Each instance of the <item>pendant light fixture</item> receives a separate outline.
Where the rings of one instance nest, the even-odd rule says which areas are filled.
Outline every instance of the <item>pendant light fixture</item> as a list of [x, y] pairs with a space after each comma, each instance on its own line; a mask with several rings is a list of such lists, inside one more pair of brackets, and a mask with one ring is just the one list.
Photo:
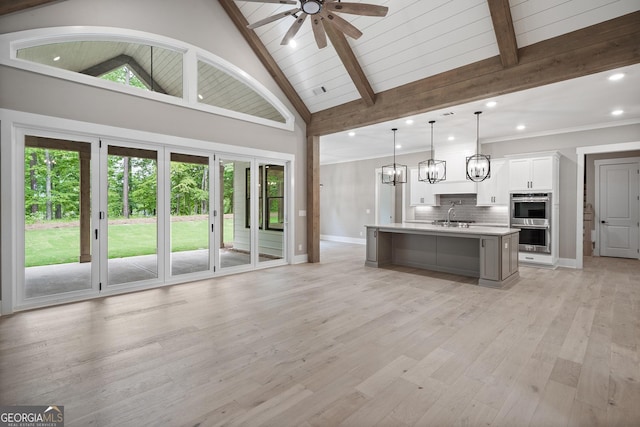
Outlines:
[[395, 153], [396, 147], [396, 137], [397, 127], [392, 129], [394, 135], [393, 140], [393, 164], [387, 165], [382, 167], [382, 184], [388, 184], [393, 185], [402, 184], [406, 183], [407, 169], [407, 165], [396, 164], [396, 157]]
[[474, 113], [477, 117], [476, 150], [476, 154], [466, 158], [466, 178], [474, 182], [481, 182], [490, 177], [490, 156], [480, 154], [479, 125], [479, 116], [483, 112], [479, 111]]
[[430, 159], [418, 163], [418, 180], [424, 182], [428, 182], [432, 184], [446, 180], [446, 161], [434, 160], [433, 137], [434, 120], [428, 122], [431, 126], [431, 138]]

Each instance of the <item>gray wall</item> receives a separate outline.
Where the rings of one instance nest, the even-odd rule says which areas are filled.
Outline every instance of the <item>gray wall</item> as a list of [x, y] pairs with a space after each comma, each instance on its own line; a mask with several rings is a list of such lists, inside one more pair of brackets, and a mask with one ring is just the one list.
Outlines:
[[[629, 125], [567, 133], [492, 143], [483, 144], [482, 152], [497, 158], [507, 155], [548, 151], [559, 151], [561, 155], [560, 164], [560, 217], [559, 258], [575, 259], [576, 249], [576, 229], [577, 167], [576, 148], [581, 147], [628, 142], [639, 142], [640, 150], [640, 124]], [[383, 158], [336, 164], [322, 165], [320, 180], [323, 185], [321, 192], [321, 234], [354, 238], [363, 238], [360, 234], [364, 224], [375, 222], [375, 193], [374, 170], [390, 162], [390, 157]], [[425, 153], [417, 153], [397, 157], [399, 162], [413, 167], [424, 157]], [[399, 195], [396, 203], [400, 205], [401, 198]], [[365, 214], [367, 208], [371, 210], [370, 215]]]
[[[0, 66], [0, 108], [4, 108], [107, 125], [234, 145], [295, 154], [296, 164], [295, 182], [296, 212], [306, 209], [306, 193], [304, 183], [306, 179], [306, 127], [302, 119], [296, 115], [296, 125], [293, 132], [260, 125], [176, 106], [6, 67]], [[195, 45], [219, 56], [244, 70], [274, 94], [295, 114], [295, 110], [237, 30], [217, 1], [205, 0], [172, 1], [168, 0], [68, 0], [0, 17], [0, 32], [4, 33], [37, 28], [77, 25], [116, 27], [143, 31], [169, 37]], [[306, 254], [306, 218], [296, 217], [295, 246], [296, 254]], [[300, 243], [304, 250], [296, 251]]]

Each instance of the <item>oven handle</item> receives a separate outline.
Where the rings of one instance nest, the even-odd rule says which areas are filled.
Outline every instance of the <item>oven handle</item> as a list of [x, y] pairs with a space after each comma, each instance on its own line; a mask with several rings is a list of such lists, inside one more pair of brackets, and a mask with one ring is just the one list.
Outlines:
[[551, 226], [547, 225], [513, 225], [514, 228], [525, 229], [529, 228], [530, 229], [547, 229]]
[[549, 197], [512, 197], [512, 201], [515, 202], [549, 202]]

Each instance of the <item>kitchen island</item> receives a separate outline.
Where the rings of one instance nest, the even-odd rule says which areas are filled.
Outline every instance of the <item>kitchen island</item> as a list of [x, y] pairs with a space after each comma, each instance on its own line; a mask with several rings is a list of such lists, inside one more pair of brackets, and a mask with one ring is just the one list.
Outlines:
[[478, 278], [478, 285], [496, 287], [502, 287], [518, 278], [518, 243], [519, 230], [503, 227], [473, 226], [466, 228], [416, 223], [399, 223], [395, 224], [366, 225], [366, 265], [372, 267], [381, 267], [390, 264], [438, 271]]

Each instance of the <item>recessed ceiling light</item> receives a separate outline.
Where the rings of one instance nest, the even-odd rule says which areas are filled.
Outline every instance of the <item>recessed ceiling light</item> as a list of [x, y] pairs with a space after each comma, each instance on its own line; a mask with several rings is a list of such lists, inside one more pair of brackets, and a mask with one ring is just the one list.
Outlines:
[[203, 95], [199, 94], [198, 93], [198, 98], [199, 100], [203, 100]]
[[622, 115], [624, 112], [623, 110], [619, 109], [617, 110], [615, 110], [611, 112], [611, 115], [616, 116]]
[[396, 149], [399, 149], [403, 147], [399, 144], [397, 144], [396, 147]]
[[622, 79], [626, 75], [623, 73], [617, 73], [610, 76], [609, 75], [609, 80], [612, 81], [617, 81]]
[[356, 132], [352, 131], [348, 133], [348, 136], [353, 137], [356, 135]]
[[497, 103], [496, 101], [490, 101], [485, 104], [485, 105], [490, 108], [494, 107], [498, 104]]
[[296, 48], [297, 46], [297, 42], [293, 39], [289, 42], [289, 46], [292, 48]]
[[519, 125], [515, 128], [518, 130], [522, 130], [526, 129], [526, 126], [524, 125]]
[[455, 140], [455, 137], [454, 136], [450, 136], [449, 135], [448, 140], [451, 141]]
[[411, 119], [407, 119], [406, 122], [407, 125], [412, 125], [414, 122], [415, 121]]
[[53, 58], [53, 61], [58, 61], [62, 58], [59, 56], [57, 56]]

